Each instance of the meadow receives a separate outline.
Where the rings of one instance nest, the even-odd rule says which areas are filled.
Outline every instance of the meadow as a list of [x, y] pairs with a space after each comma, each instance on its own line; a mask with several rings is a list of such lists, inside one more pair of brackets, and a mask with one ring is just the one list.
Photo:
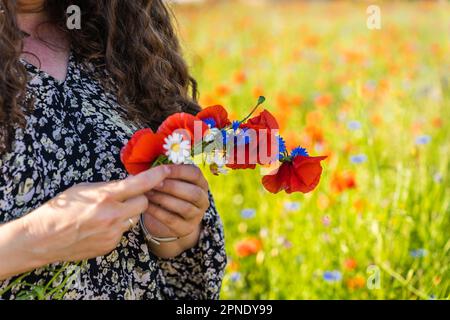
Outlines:
[[448, 2], [380, 2], [382, 25], [380, 30], [369, 30], [366, 25], [366, 2], [263, 2], [258, 5], [248, 5], [229, 1], [213, 5], [175, 6], [175, 10], [185, 52], [200, 89], [202, 106], [221, 104], [231, 110], [234, 118], [244, 118], [261, 94], [268, 98], [264, 106], [276, 115], [289, 146], [303, 145], [313, 155], [328, 155], [321, 182], [315, 191], [306, 195], [269, 194], [261, 187], [259, 170], [234, 172], [218, 178], [209, 175], [208, 179], [224, 224], [229, 261], [220, 297], [237, 299], [450, 299], [450, 177], [450, 130], [448, 122], [450, 118], [450, 27]]

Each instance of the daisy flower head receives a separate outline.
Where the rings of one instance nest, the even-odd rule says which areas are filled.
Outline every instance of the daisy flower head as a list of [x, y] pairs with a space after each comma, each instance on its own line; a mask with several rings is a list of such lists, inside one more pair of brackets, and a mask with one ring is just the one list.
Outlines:
[[214, 128], [210, 128], [205, 135], [204, 140], [204, 141], [208, 143], [216, 140], [216, 138], [222, 134], [220, 129], [216, 128], [212, 127]]
[[226, 153], [220, 150], [216, 150], [212, 152], [206, 155], [206, 162], [210, 167], [211, 172], [215, 175], [221, 174], [225, 174], [229, 171], [225, 168], [226, 162]]
[[164, 139], [165, 144], [163, 146], [164, 150], [166, 150], [166, 155], [171, 162], [175, 164], [181, 164], [190, 163], [191, 154], [191, 150], [190, 141], [184, 139], [182, 135], [178, 133], [174, 133]]

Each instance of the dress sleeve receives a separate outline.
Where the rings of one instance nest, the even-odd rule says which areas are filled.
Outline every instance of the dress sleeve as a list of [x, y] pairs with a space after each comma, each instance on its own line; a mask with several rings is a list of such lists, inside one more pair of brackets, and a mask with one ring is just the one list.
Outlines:
[[162, 286], [163, 298], [168, 299], [193, 299], [197, 300], [214, 299], [218, 299], [227, 259], [225, 251], [223, 226], [220, 217], [217, 212], [212, 195], [209, 193], [210, 207], [206, 212], [202, 221], [203, 227], [197, 246], [186, 251], [177, 257], [170, 259], [157, 258], [158, 267], [160, 271], [159, 275]]

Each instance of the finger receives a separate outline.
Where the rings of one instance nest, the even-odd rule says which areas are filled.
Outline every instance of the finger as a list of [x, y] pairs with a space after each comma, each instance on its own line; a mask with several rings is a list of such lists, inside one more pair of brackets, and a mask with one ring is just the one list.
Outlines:
[[197, 207], [201, 209], [206, 209], [209, 205], [209, 197], [207, 191], [194, 184], [186, 182], [180, 180], [166, 179], [160, 186], [156, 187], [147, 194], [151, 195], [154, 190], [171, 195], [175, 197], [189, 202], [193, 204]]
[[140, 217], [140, 215], [134, 217], [126, 219], [125, 221], [122, 221], [122, 226], [121, 230], [124, 232], [128, 231], [132, 229], [138, 224]]
[[123, 180], [117, 181], [111, 183], [106, 186], [108, 192], [112, 193], [115, 198], [119, 201], [124, 201], [128, 199], [136, 196], [141, 195], [149, 191], [162, 182], [170, 173], [171, 169], [167, 166], [157, 166], [159, 167], [152, 168], [135, 176], [131, 176]]
[[202, 215], [200, 209], [195, 206], [191, 203], [187, 201], [174, 197], [165, 193], [155, 192], [147, 197], [151, 204], [152, 203], [158, 205], [171, 212], [178, 215], [182, 218], [186, 220], [190, 220], [196, 217]]
[[199, 168], [193, 165], [169, 165], [171, 171], [167, 178], [178, 180], [182, 180], [196, 185], [200, 187], [205, 190], [208, 190], [208, 184], [201, 171]]
[[195, 231], [191, 224], [187, 222], [176, 214], [173, 213], [150, 202], [147, 210], [147, 214], [149, 214], [154, 218], [167, 227], [174, 234], [179, 237], [183, 237], [190, 234]]
[[133, 218], [140, 215], [140, 214], [145, 212], [147, 210], [149, 202], [147, 197], [143, 195], [142, 195], [132, 198], [131, 198], [122, 203], [122, 207], [123, 209], [120, 214], [121, 216], [121, 220], [125, 221], [129, 219], [129, 218]]

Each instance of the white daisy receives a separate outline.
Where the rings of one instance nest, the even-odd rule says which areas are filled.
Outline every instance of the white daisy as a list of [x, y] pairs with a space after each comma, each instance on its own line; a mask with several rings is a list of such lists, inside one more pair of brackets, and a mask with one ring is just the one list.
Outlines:
[[204, 138], [204, 141], [207, 142], [211, 142], [215, 140], [218, 135], [221, 135], [221, 131], [219, 129], [215, 128], [210, 128]]
[[173, 133], [173, 134], [164, 139], [165, 143], [163, 146], [166, 151], [166, 155], [171, 162], [175, 164], [182, 164], [190, 162], [191, 150], [190, 141], [184, 140], [182, 135], [177, 133]]
[[207, 164], [209, 165], [212, 172], [212, 173], [216, 175], [221, 174], [226, 174], [228, 171], [225, 166], [226, 164], [226, 156], [224, 152], [219, 150], [214, 150], [216, 151], [207, 154], [205, 159]]

